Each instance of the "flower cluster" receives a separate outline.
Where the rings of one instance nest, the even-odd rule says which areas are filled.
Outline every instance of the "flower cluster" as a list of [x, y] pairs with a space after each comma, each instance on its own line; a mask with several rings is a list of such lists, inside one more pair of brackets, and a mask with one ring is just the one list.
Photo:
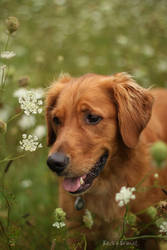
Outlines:
[[19, 101], [21, 109], [23, 109], [25, 114], [29, 116], [31, 113], [34, 114], [41, 113], [42, 111], [41, 105], [43, 104], [43, 101], [37, 98], [34, 92], [30, 91], [26, 91], [28, 92], [24, 95], [20, 97], [19, 96]]
[[159, 229], [160, 233], [166, 233], [167, 235], [167, 221], [166, 221], [162, 222], [162, 224], [160, 226], [160, 231]]
[[12, 16], [11, 16], [7, 18], [6, 23], [7, 29], [10, 34], [14, 33], [18, 28], [20, 24], [19, 23], [18, 19], [16, 17]]
[[15, 56], [16, 54], [12, 51], [3, 51], [0, 56], [1, 56], [1, 58], [9, 59]]
[[66, 214], [63, 210], [62, 208], [56, 208], [54, 212], [54, 215], [56, 222], [52, 224], [52, 226], [57, 228], [59, 229], [65, 227], [65, 225], [66, 225], [64, 221], [65, 221], [66, 215]]
[[38, 148], [42, 148], [42, 144], [38, 142], [38, 138], [39, 137], [30, 135], [24, 134], [22, 136], [22, 139], [23, 137], [22, 141], [19, 142], [20, 144], [21, 149], [27, 151], [33, 152], [34, 151]]
[[52, 224], [52, 226], [58, 228], [59, 229], [65, 226], [65, 223], [63, 222], [56, 222]]
[[134, 200], [136, 198], [134, 194], [132, 193], [136, 190], [133, 186], [132, 188], [123, 186], [120, 191], [120, 192], [116, 194], [115, 199], [118, 203], [119, 201], [118, 205], [121, 207], [127, 204], [131, 199]]
[[91, 229], [94, 223], [93, 218], [91, 212], [87, 209], [86, 208], [85, 215], [83, 217], [83, 221], [86, 227], [90, 229]]

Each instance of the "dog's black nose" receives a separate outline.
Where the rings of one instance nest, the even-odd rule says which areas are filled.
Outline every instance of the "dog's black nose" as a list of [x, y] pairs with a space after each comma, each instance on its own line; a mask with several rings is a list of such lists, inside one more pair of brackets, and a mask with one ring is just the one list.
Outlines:
[[69, 162], [69, 158], [64, 154], [60, 152], [56, 152], [58, 153], [55, 153], [49, 156], [47, 162], [47, 164], [51, 170], [55, 172], [59, 175], [60, 175], [67, 166]]

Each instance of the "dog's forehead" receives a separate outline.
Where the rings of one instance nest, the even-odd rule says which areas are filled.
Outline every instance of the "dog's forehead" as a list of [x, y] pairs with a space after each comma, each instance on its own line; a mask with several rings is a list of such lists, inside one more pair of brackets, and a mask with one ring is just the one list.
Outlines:
[[61, 109], [61, 108], [69, 110], [69, 109], [72, 110], [76, 109], [79, 105], [86, 103], [95, 109], [101, 108], [103, 110], [107, 108], [105, 107], [109, 107], [111, 109], [107, 112], [111, 112], [114, 107], [112, 109], [112, 101], [110, 96], [106, 94], [106, 91], [102, 88], [102, 81], [104, 77], [99, 78], [99, 77], [90, 76], [89, 78], [83, 79], [84, 78], [75, 79], [66, 84], [60, 93], [57, 102], [57, 108]]

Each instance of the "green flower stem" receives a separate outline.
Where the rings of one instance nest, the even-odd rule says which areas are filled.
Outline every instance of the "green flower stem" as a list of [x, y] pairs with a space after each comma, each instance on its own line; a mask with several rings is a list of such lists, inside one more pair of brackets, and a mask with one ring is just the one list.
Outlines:
[[7, 122], [8, 123], [12, 121], [21, 115], [23, 112], [21, 112], [16, 114], [10, 118], [9, 119]]
[[0, 86], [3, 91], [3, 88], [5, 84], [4, 81], [5, 83], [5, 78], [4, 80], [5, 76], [5, 68], [4, 70], [3, 68], [2, 73], [1, 79]]
[[3, 89], [5, 87], [5, 83], [8, 77], [9, 71], [9, 64], [6, 64], [7, 69], [6, 67], [6, 73], [4, 75], [4, 80]]
[[132, 240], [144, 239], [149, 238], [155, 238], [167, 240], [167, 236], [157, 235], [141, 235], [141, 236], [127, 237], [124, 238], [125, 241]]
[[0, 226], [1, 230], [5, 237], [8, 245], [8, 249], [12, 249], [10, 247], [9, 240], [8, 236], [3, 225], [1, 221], [0, 222]]
[[124, 216], [123, 221], [122, 233], [120, 239], [121, 240], [125, 238], [125, 232], [127, 220], [128, 206], [127, 204], [126, 207], [126, 208]]
[[153, 171], [154, 170], [152, 170], [148, 172], [136, 186], [135, 185], [136, 191], [146, 179], [152, 175]]
[[0, 161], [0, 164], [6, 162], [7, 161], [11, 161], [12, 160], [13, 161], [24, 157], [26, 155], [21, 155], [17, 156], [13, 158], [7, 157], [4, 159]]
[[8, 33], [7, 38], [7, 40], [4, 47], [4, 51], [6, 51], [8, 47], [10, 37], [10, 33]]

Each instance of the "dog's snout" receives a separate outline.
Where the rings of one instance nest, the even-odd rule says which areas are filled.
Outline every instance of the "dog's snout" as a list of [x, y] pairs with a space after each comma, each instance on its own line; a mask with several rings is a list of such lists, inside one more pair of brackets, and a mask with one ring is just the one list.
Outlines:
[[47, 164], [51, 170], [57, 173], [58, 175], [62, 173], [63, 171], [67, 166], [69, 162], [69, 159], [64, 153], [58, 152], [56, 153], [55, 153], [49, 156], [47, 162]]

